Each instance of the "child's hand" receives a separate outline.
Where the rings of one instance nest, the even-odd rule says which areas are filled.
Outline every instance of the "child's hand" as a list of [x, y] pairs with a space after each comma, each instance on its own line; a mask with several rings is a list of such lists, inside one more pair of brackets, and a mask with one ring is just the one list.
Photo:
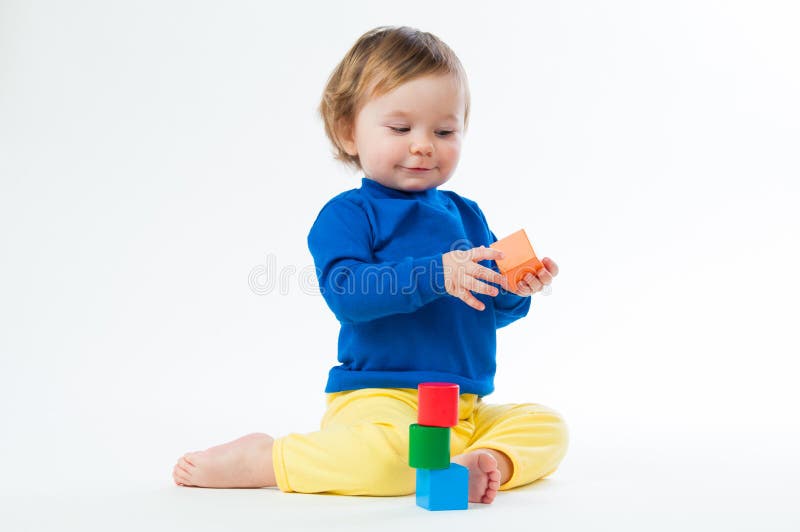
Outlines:
[[492, 269], [477, 264], [478, 261], [487, 260], [493, 260], [504, 257], [501, 251], [481, 246], [464, 251], [458, 250], [449, 252], [442, 255], [444, 274], [445, 287], [448, 293], [460, 299], [470, 306], [480, 311], [485, 310], [485, 305], [474, 296], [470, 291], [495, 296], [499, 293], [497, 288], [479, 280], [483, 279], [498, 284], [508, 290], [507, 279]]
[[551, 259], [546, 257], [541, 260], [544, 267], [537, 274], [529, 273], [524, 276], [517, 284], [519, 291], [515, 292], [518, 296], [528, 296], [540, 291], [546, 286], [552, 283], [553, 278], [557, 275], [559, 270], [557, 264]]

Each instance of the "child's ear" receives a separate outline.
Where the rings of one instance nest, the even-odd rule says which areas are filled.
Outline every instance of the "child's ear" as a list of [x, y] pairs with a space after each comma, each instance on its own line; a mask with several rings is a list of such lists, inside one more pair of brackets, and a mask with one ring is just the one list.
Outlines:
[[358, 154], [356, 144], [354, 138], [354, 134], [352, 125], [343, 121], [338, 124], [337, 130], [337, 135], [344, 151], [350, 155], [355, 156]]

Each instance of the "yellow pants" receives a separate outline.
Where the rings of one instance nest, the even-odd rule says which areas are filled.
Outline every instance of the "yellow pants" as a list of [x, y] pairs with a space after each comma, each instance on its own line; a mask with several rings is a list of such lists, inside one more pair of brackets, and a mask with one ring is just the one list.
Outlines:
[[[276, 440], [273, 447], [273, 461], [278, 487], [285, 492], [386, 496], [412, 494], [415, 490], [415, 471], [408, 464], [409, 425], [416, 422], [418, 403], [416, 389], [369, 388], [326, 395], [328, 407], [321, 423], [321, 430], [306, 434], [291, 434]], [[451, 457], [483, 447], [506, 453], [513, 465], [513, 474], [501, 484], [500, 490], [509, 489], [535, 481], [555, 471], [565, 454], [568, 442], [567, 427], [558, 413], [544, 406], [533, 404], [489, 405], [472, 394], [461, 394], [459, 405], [459, 423], [451, 431]]]

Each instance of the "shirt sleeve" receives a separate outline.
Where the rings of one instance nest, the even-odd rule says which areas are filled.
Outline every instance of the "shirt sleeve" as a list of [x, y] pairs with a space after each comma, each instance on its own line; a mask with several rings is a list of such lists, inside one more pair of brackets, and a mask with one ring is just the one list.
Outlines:
[[308, 235], [308, 246], [314, 260], [320, 291], [327, 304], [339, 321], [352, 323], [369, 321], [394, 314], [413, 312], [437, 298], [447, 294], [444, 285], [444, 273], [441, 254], [419, 257], [406, 257], [401, 261], [376, 262], [372, 249], [372, 229], [365, 211], [358, 204], [346, 199], [334, 199], [321, 210]]

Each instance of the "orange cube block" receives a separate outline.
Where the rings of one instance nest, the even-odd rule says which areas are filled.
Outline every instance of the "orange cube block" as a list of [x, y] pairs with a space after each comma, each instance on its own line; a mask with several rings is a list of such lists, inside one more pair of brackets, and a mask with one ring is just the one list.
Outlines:
[[544, 267], [537, 257], [523, 228], [510, 235], [493, 243], [489, 246], [504, 252], [504, 258], [495, 260], [501, 273], [506, 276], [511, 291], [517, 292], [519, 283], [527, 273], [535, 274]]

